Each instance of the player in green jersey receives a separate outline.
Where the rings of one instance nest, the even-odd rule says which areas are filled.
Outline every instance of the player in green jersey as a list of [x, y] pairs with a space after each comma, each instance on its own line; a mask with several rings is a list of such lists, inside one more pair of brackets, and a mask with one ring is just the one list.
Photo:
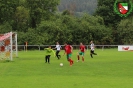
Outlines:
[[55, 57], [55, 53], [53, 49], [52, 50], [50, 45], [48, 48], [44, 48], [45, 52], [46, 50], [45, 57], [45, 63], [48, 63], [46, 62], [50, 63], [50, 57], [53, 53]]

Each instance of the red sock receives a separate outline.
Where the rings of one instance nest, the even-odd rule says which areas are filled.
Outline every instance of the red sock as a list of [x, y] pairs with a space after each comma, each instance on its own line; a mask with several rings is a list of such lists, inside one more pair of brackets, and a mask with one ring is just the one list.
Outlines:
[[73, 63], [73, 60], [71, 59], [69, 59], [70, 65], [74, 64]]
[[84, 57], [82, 57], [82, 61], [84, 61]]
[[71, 58], [71, 62], [73, 65], [73, 60]]
[[78, 60], [80, 60], [79, 54], [78, 56], [77, 54]]
[[68, 60], [70, 64], [71, 66], [71, 59]]

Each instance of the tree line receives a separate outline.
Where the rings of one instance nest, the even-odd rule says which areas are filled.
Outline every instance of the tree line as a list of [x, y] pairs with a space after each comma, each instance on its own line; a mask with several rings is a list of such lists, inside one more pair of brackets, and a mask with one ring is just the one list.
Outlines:
[[62, 44], [66, 42], [68, 42], [72, 44], [79, 44], [79, 42], [83, 42], [84, 44], [88, 44], [92, 40], [97, 44], [105, 45], [106, 44], [133, 44], [133, 28], [133, 19], [132, 14], [127, 17], [128, 18], [123, 18], [114, 13], [113, 9], [114, 1], [104, 0], [98, 0], [98, 4], [96, 9], [93, 15], [87, 14], [89, 13], [82, 12], [82, 16], [78, 17], [73, 14], [70, 9], [67, 9], [61, 12], [59, 12], [57, 7], [59, 6], [61, 1], [59, 0], [4, 0], [0, 2], [0, 33], [5, 33], [11, 31], [16, 31], [18, 34], [18, 44], [22, 44], [26, 41], [31, 45], [39, 44], [42, 45], [47, 44], [45, 45], [54, 44], [58, 41]]

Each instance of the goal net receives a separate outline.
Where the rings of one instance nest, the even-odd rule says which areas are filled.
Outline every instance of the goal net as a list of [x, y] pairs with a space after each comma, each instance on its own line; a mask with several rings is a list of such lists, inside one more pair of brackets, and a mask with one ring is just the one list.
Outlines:
[[10, 33], [0, 34], [0, 60], [8, 60], [12, 61], [13, 59], [13, 57], [17, 57], [18, 54], [17, 53], [18, 49], [17, 51], [17, 33], [12, 32], [8, 32]]

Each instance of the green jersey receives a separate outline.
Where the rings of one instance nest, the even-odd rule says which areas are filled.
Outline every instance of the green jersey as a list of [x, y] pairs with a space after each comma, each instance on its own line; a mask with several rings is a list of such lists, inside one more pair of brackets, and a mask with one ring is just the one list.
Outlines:
[[53, 53], [55, 57], [55, 53], [53, 49], [49, 48], [44, 48], [45, 52], [46, 50], [46, 55], [52, 55], [52, 53]]

